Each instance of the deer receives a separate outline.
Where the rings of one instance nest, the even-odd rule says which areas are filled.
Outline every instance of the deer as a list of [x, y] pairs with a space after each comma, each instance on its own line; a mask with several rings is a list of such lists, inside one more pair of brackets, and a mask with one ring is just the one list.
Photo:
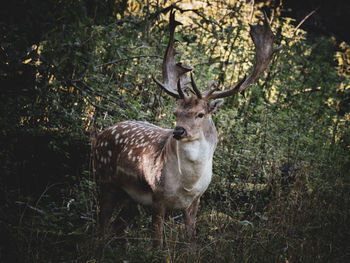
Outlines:
[[156, 247], [163, 247], [163, 226], [166, 209], [182, 210], [184, 216], [186, 239], [191, 242], [195, 236], [196, 217], [199, 207], [201, 197], [207, 189], [212, 179], [212, 171], [213, 157], [218, 141], [218, 135], [212, 117], [223, 102], [223, 98], [233, 96], [246, 90], [268, 66], [274, 55], [281, 47], [274, 48], [274, 36], [265, 12], [263, 20], [254, 25], [250, 25], [250, 35], [255, 46], [255, 65], [250, 75], [242, 79], [234, 88], [221, 90], [210, 83], [202, 93], [197, 86], [190, 68], [175, 62], [174, 31], [181, 23], [175, 20], [175, 11], [170, 10], [169, 27], [170, 35], [162, 66], [163, 83], [152, 76], [153, 80], [163, 91], [177, 100], [177, 108], [175, 112], [176, 124], [174, 128], [167, 129], [145, 122], [127, 120], [116, 124], [101, 132], [95, 139], [92, 146], [99, 187], [99, 223], [104, 233], [117, 203], [121, 204], [121, 192], [139, 204], [151, 207], [152, 215], [153, 242]]

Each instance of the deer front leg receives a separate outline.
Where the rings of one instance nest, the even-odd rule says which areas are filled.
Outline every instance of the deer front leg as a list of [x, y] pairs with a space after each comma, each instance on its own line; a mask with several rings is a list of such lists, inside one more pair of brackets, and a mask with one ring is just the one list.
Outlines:
[[152, 215], [153, 235], [153, 246], [156, 248], [162, 248], [163, 244], [163, 230], [164, 222], [165, 210], [165, 206], [160, 202], [154, 201], [153, 199], [152, 210]]
[[196, 217], [198, 211], [200, 200], [200, 196], [196, 198], [190, 206], [190, 207], [186, 209], [184, 213], [185, 215], [185, 221], [186, 233], [186, 237], [189, 242], [192, 242], [194, 238], [196, 233], [195, 229]]

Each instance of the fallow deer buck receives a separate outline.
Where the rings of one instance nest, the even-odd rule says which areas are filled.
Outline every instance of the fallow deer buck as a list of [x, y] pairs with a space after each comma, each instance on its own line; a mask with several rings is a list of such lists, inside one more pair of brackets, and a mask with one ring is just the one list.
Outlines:
[[[96, 138], [93, 145], [100, 192], [100, 222], [102, 231], [105, 231], [112, 213], [116, 199], [122, 191], [138, 203], [152, 207], [152, 222], [154, 230], [154, 238], [156, 245], [162, 245], [163, 225], [165, 209], [180, 209], [184, 211], [185, 224], [188, 240], [194, 239], [195, 231], [195, 220], [201, 196], [206, 190], [211, 180], [213, 156], [217, 143], [218, 138], [216, 129], [212, 120], [212, 115], [223, 102], [222, 98], [235, 95], [247, 89], [267, 67], [277, 49], [273, 47], [274, 36], [271, 30], [266, 14], [262, 25], [251, 26], [250, 34], [255, 45], [256, 53], [256, 62], [252, 73], [237, 84], [234, 88], [221, 91], [212, 89], [210, 84], [204, 93], [198, 89], [191, 74], [189, 82], [187, 74], [191, 69], [175, 62], [174, 35], [176, 26], [182, 24], [175, 20], [174, 12], [170, 11], [170, 37], [162, 67], [163, 83], [153, 78], [159, 87], [178, 100], [178, 106], [175, 113], [177, 122], [175, 129], [164, 129], [148, 123], [135, 121], [127, 121], [118, 123], [99, 134]], [[192, 90], [184, 86], [191, 82]]]

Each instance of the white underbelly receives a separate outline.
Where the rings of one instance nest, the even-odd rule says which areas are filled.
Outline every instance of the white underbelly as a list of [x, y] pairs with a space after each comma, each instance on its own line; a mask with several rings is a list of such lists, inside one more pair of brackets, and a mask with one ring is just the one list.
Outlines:
[[143, 205], [152, 205], [152, 193], [139, 190], [132, 187], [125, 187], [123, 188], [127, 193], [134, 201]]

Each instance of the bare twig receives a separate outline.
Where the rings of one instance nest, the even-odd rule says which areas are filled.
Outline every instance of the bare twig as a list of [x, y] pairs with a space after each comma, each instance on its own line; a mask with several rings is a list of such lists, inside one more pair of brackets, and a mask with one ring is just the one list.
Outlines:
[[249, 20], [249, 23], [251, 23], [254, 12], [255, 5], [255, 1], [253, 0], [250, 2], [252, 3], [252, 7]]
[[312, 15], [320, 8], [317, 8], [315, 9], [309, 13], [309, 14], [305, 16], [303, 20], [301, 20], [301, 21], [294, 30], [293, 32], [293, 36], [294, 35], [301, 25]]
[[42, 198], [46, 193], [47, 191], [51, 189], [51, 188], [57, 186], [57, 185], [61, 185], [64, 183], [53, 183], [55, 184], [47, 185], [45, 189], [38, 199], [35, 205], [35, 207], [37, 207], [39, 203]]
[[308, 88], [301, 91], [297, 93], [292, 95], [293, 97], [296, 96], [303, 94], [305, 94], [315, 92], [321, 91], [321, 87], [318, 87], [314, 88]]
[[[90, 93], [91, 95], [100, 97], [104, 99], [108, 102], [115, 105], [120, 106], [114, 101], [118, 101], [118, 98], [113, 95], [109, 94], [108, 93], [109, 97], [108, 97], [105, 95], [98, 92], [88, 85], [81, 79], [77, 79], [79, 80], [72, 80], [71, 79], [70, 84], [81, 92], [85, 94], [88, 93], [88, 94]], [[84, 90], [78, 86], [74, 84], [74, 82], [78, 82], [83, 84], [87, 89], [87, 90]], [[93, 105], [92, 102], [89, 101], [89, 103]], [[88, 89], [89, 92], [87, 92]]]
[[46, 212], [38, 208], [32, 206], [27, 203], [22, 202], [20, 201], [16, 201], [15, 204], [20, 205], [24, 205], [29, 208], [41, 214], [46, 214]]
[[[98, 105], [91, 100], [88, 96], [84, 96], [87, 102], [97, 109], [101, 110], [105, 112], [107, 112], [111, 114], [122, 114], [119, 112], [114, 111], [116, 110], [109, 109], [105, 107]], [[83, 90], [79, 87], [73, 83], [71, 83], [71, 85], [83, 93], [85, 93], [87, 92]], [[111, 102], [108, 98], [106, 99], [110, 102]], [[95, 96], [100, 96], [100, 94], [99, 94]], [[102, 97], [106, 98], [107, 97], [101, 96]]]
[[138, 55], [140, 56], [128, 57], [126, 58], [113, 60], [102, 64], [96, 65], [95, 68], [109, 65], [118, 63], [124, 61], [128, 61], [133, 59], [144, 58], [158, 58], [162, 59], [162, 57], [157, 55]]

